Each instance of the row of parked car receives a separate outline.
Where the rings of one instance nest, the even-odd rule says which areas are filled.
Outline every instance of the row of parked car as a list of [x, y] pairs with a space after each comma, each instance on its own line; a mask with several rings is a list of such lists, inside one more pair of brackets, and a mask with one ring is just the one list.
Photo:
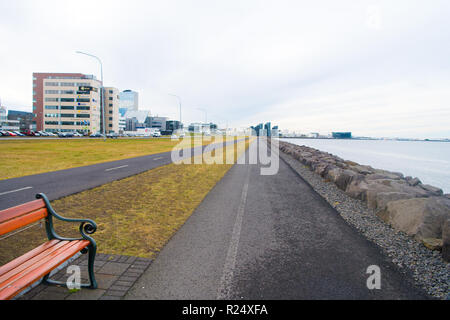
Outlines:
[[[107, 138], [113, 138], [111, 139], [122, 137], [140, 137], [136, 134], [123, 134], [111, 133], [104, 135], [100, 133], [84, 134], [77, 132], [60, 132], [56, 133], [41, 131], [36, 131], [28, 130], [23, 132], [13, 131], [0, 131], [0, 136], [8, 137], [23, 136], [48, 137], [58, 137], [62, 138], [81, 137], [102, 138], [106, 137]], [[155, 132], [150, 135], [145, 137], [161, 137], [161, 132]]]

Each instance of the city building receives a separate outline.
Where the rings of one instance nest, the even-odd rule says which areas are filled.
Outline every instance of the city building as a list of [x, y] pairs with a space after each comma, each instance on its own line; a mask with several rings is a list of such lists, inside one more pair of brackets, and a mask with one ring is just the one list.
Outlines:
[[352, 133], [350, 132], [333, 132], [332, 135], [333, 138], [338, 139], [351, 139], [352, 137]]
[[183, 129], [183, 126], [181, 122], [176, 120], [170, 120], [166, 121], [166, 130], [168, 135], [172, 134], [174, 131]]
[[253, 126], [249, 128], [252, 130], [253, 134], [256, 134], [256, 136], [266, 136], [270, 137], [275, 136], [279, 136], [279, 127], [277, 126], [272, 127], [270, 122], [269, 122], [265, 124], [265, 125], [261, 123], [256, 126]]
[[217, 125], [213, 123], [191, 123], [188, 128], [189, 131], [195, 133], [211, 133], [212, 130], [216, 130], [217, 129]]
[[76, 131], [88, 133], [101, 132], [101, 116], [100, 89], [103, 84], [93, 76], [76, 73], [33, 73], [33, 110], [34, 116], [33, 120], [36, 124], [36, 130], [40, 131], [57, 132], [72, 132]]
[[14, 120], [19, 121], [19, 125], [21, 133], [23, 131], [32, 130], [32, 131], [36, 130], [36, 126], [33, 122], [33, 118], [34, 116], [32, 112], [9, 110], [8, 113], [8, 117], [7, 115], [8, 120]]
[[146, 110], [139, 111], [135, 111], [131, 110], [133, 111], [127, 111], [124, 116], [125, 122], [126, 124], [125, 131], [135, 131], [140, 128], [151, 128], [151, 116], [150, 111]]
[[121, 92], [120, 93], [120, 104], [119, 111], [122, 117], [125, 116], [126, 111], [138, 111], [139, 109], [139, 93], [131, 90], [125, 90]]
[[19, 131], [20, 129], [20, 121], [16, 120], [9, 120], [7, 116], [7, 112], [6, 108], [0, 105], [0, 131]]
[[119, 133], [123, 133], [126, 129], [126, 118], [120, 115], [120, 112], [119, 114], [119, 126], [118, 124], [119, 129]]
[[168, 120], [168, 118], [166, 117], [151, 117], [150, 128], [153, 128], [158, 129], [161, 131], [165, 131], [166, 129], [166, 124]]
[[119, 128], [119, 109], [120, 101], [119, 90], [115, 88], [111, 87], [104, 87], [105, 101], [105, 121], [106, 125], [105, 130], [106, 133], [119, 133], [120, 129]]

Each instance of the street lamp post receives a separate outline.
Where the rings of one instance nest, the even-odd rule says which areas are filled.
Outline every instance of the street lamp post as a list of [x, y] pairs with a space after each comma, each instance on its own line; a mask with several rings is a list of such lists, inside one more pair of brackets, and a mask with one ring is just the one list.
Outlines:
[[102, 127], [103, 131], [104, 141], [106, 141], [106, 132], [105, 128], [106, 124], [105, 120], [104, 99], [104, 95], [103, 90], [104, 92], [103, 73], [103, 69], [102, 62], [100, 58], [94, 55], [87, 53], [79, 51], [76, 51], [76, 53], [86, 55], [96, 59], [100, 64], [101, 72], [101, 80], [100, 97], [100, 101], [102, 116]]
[[[200, 108], [196, 108], [199, 110], [204, 112], [205, 114], [205, 128], [207, 124], [207, 110]], [[211, 130], [211, 127], [210, 128]]]
[[207, 124], [207, 110], [200, 108], [196, 108], [199, 110], [204, 112], [205, 114], [205, 124]]
[[181, 98], [179, 96], [172, 94], [167, 94], [169, 95], [177, 98], [179, 103], [180, 115], [180, 126], [182, 126], [182, 112], [181, 109], [182, 111], [181, 107], [182, 109]]

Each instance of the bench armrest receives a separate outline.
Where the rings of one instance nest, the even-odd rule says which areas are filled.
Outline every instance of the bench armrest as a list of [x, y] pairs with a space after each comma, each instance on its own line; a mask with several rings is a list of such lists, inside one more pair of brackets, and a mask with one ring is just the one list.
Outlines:
[[[92, 220], [88, 219], [75, 219], [63, 217], [56, 213], [52, 207], [46, 195], [42, 193], [36, 195], [36, 199], [43, 199], [46, 205], [47, 211], [48, 209], [48, 214], [45, 221], [47, 236], [49, 240], [55, 239], [65, 241], [82, 240], [86, 240], [90, 241], [95, 246], [95, 240], [89, 236], [97, 231], [97, 227], [96, 223]], [[58, 235], [55, 231], [53, 225], [53, 216], [59, 220], [67, 222], [71, 222], [80, 223], [79, 230], [81, 234], [81, 238], [65, 238]]]

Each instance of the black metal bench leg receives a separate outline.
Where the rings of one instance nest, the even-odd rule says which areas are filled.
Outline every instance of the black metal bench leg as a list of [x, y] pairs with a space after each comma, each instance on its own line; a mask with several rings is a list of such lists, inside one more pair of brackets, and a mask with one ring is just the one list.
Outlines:
[[94, 271], [94, 267], [96, 252], [96, 244], [93, 244], [91, 243], [88, 248], [89, 248], [88, 257], [88, 271], [90, 283], [90, 288], [95, 289], [97, 289], [98, 286], [96, 281]]

